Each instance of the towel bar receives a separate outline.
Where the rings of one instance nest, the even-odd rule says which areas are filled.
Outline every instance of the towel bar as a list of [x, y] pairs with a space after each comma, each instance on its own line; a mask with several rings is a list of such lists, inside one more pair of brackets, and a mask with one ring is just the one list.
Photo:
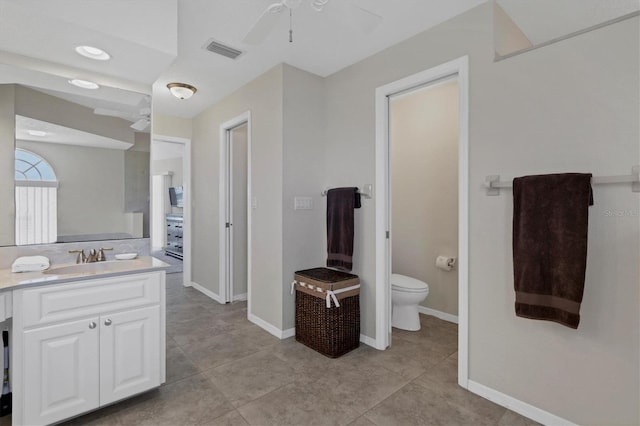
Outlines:
[[[592, 177], [591, 183], [595, 185], [604, 184], [631, 183], [633, 192], [640, 192], [640, 166], [637, 165], [632, 167], [632, 172], [628, 175], [622, 175], [606, 176]], [[512, 181], [500, 181], [500, 175], [491, 175], [486, 177], [484, 186], [486, 187], [486, 195], [491, 196], [500, 195], [500, 188], [512, 188]]]
[[[365, 185], [364, 186], [364, 190], [359, 188], [358, 186], [357, 191], [359, 194], [360, 192], [361, 197], [368, 199], [372, 198], [373, 187], [371, 184], [367, 184]], [[321, 196], [326, 196], [329, 189], [325, 189], [321, 192]]]

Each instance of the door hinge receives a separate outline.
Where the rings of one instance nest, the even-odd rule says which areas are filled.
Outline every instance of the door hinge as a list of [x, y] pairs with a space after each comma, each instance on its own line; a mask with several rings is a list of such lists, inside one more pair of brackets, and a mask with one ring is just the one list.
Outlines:
[[228, 222], [226, 222], [225, 226], [226, 228], [230, 228], [230, 225], [232, 225]]
[[386, 231], [386, 239], [389, 239], [390, 237], [390, 231]]

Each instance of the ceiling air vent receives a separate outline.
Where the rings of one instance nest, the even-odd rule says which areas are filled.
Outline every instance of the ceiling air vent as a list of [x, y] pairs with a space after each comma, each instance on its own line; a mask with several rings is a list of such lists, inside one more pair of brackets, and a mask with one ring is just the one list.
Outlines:
[[209, 51], [226, 57], [231, 59], [235, 59], [244, 53], [244, 52], [223, 44], [214, 40], [209, 40], [207, 45], [205, 45], [205, 49]]

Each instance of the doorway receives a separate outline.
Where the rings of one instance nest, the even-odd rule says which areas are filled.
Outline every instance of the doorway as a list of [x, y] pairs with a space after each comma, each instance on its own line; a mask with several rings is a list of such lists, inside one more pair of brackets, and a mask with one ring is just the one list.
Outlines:
[[375, 348], [383, 350], [391, 345], [391, 313], [392, 309], [391, 294], [392, 252], [391, 237], [393, 230], [391, 203], [392, 198], [390, 128], [390, 105], [393, 99], [407, 93], [440, 83], [453, 80], [457, 81], [458, 103], [458, 137], [457, 172], [458, 205], [457, 212], [450, 213], [457, 216], [458, 246], [457, 254], [458, 288], [457, 302], [458, 308], [458, 384], [464, 388], [468, 388], [468, 208], [468, 107], [468, 57], [464, 57], [380, 87], [376, 89], [376, 184], [379, 189], [376, 201], [376, 333]]
[[[420, 87], [389, 97], [390, 134], [389, 138], [390, 152], [390, 236], [392, 273], [413, 278], [427, 285], [426, 292], [411, 290], [416, 300], [423, 299], [417, 306], [419, 312], [457, 324], [458, 296], [458, 272], [455, 266], [458, 250], [458, 152], [459, 112], [457, 75]], [[392, 312], [392, 326], [402, 328], [398, 321], [412, 319], [415, 309], [409, 309], [407, 317], [400, 317], [399, 311]], [[437, 258], [445, 259], [439, 267], [436, 263]], [[403, 299], [411, 296], [406, 292], [402, 292]], [[392, 275], [392, 285], [399, 285], [394, 280]]]
[[[184, 286], [191, 286], [191, 237], [191, 140], [183, 138], [158, 135], [154, 135], [151, 144], [151, 248], [150, 252], [171, 265], [168, 272], [182, 272]], [[180, 203], [171, 196], [170, 188], [175, 193], [178, 187], [181, 195]], [[174, 223], [167, 219], [171, 216], [178, 220]], [[174, 249], [172, 255], [166, 253], [169, 248]], [[171, 224], [175, 228], [175, 232], [170, 232]]]
[[220, 213], [221, 222], [220, 231], [220, 298], [221, 302], [226, 303], [237, 301], [248, 300], [249, 288], [249, 216], [249, 194], [250, 128], [249, 115], [246, 113], [221, 125], [221, 148]]

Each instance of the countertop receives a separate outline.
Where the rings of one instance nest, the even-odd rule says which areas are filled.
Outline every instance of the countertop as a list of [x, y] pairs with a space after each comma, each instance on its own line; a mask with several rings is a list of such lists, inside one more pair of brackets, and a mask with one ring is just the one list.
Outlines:
[[60, 268], [77, 265], [73, 263], [54, 265], [47, 271], [35, 272], [12, 273], [10, 269], [0, 269], [0, 292], [29, 287], [86, 280], [99, 278], [133, 274], [167, 269], [170, 265], [153, 257], [147, 256], [143, 256], [132, 260], [110, 260], [103, 262], [94, 263], [109, 266], [105, 264], [113, 264], [117, 270], [80, 272], [60, 274], [51, 273]]

